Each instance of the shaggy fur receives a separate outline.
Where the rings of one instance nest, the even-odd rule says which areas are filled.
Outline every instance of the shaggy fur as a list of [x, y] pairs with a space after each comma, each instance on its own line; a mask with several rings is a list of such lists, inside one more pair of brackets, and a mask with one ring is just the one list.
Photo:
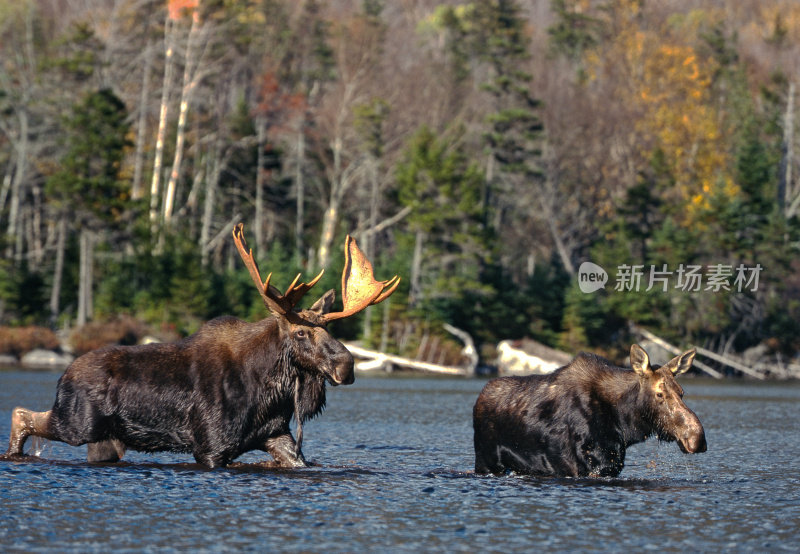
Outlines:
[[55, 404], [50, 412], [33, 412], [17, 407], [12, 417], [12, 432], [7, 455], [21, 455], [27, 435], [35, 435], [76, 445], [89, 443], [89, 461], [117, 461], [127, 448], [145, 452], [167, 451], [191, 453], [200, 464], [210, 467], [225, 466], [244, 452], [257, 449], [269, 452], [281, 466], [305, 466], [303, 455], [288, 426], [294, 414], [299, 425], [321, 412], [325, 404], [325, 382], [348, 384], [353, 382], [353, 358], [344, 346], [327, 332], [319, 317], [331, 307], [332, 290], [311, 309], [250, 324], [229, 316], [209, 321], [194, 335], [175, 343], [101, 348], [78, 358], [69, 366], [58, 382]]
[[683, 392], [672, 374], [688, 370], [694, 355], [693, 350], [674, 359], [663, 367], [652, 368], [643, 350], [634, 344], [632, 351], [633, 371], [620, 368], [595, 355], [582, 353], [567, 365], [548, 375], [497, 378], [487, 382], [473, 409], [475, 472], [501, 474], [507, 471], [546, 476], [617, 476], [624, 466], [626, 448], [653, 435], [667, 441], [676, 440], [685, 452], [705, 451], [705, 439], [702, 426], [696, 416], [682, 401]]

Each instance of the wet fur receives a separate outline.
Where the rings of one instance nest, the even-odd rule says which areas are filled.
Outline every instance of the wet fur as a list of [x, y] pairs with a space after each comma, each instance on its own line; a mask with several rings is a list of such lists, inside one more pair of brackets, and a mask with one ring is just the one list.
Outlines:
[[496, 378], [487, 383], [474, 406], [473, 417], [476, 472], [501, 474], [507, 471], [546, 476], [617, 476], [624, 467], [626, 448], [653, 435], [665, 440], [673, 440], [664, 425], [664, 421], [653, 408], [652, 391], [647, 390], [646, 381], [633, 371], [618, 368], [603, 358], [582, 352], [572, 362], [548, 375]]
[[[325, 406], [325, 375], [312, 364], [308, 354], [292, 340], [290, 323], [273, 316], [256, 323], [247, 323], [232, 317], [223, 317], [208, 322], [195, 334], [177, 343], [133, 346], [110, 346], [88, 353], [74, 361], [59, 380], [56, 398], [47, 425], [48, 437], [74, 445], [91, 443], [88, 457], [113, 461], [122, 455], [111, 440], [134, 450], [149, 452], [166, 451], [192, 453], [198, 462], [210, 467], [227, 465], [242, 453], [256, 449], [269, 451], [287, 465], [304, 465], [302, 454], [291, 439], [289, 423], [296, 410], [300, 423], [319, 414]], [[345, 348], [331, 337], [334, 346], [323, 345], [322, 351], [353, 360]]]

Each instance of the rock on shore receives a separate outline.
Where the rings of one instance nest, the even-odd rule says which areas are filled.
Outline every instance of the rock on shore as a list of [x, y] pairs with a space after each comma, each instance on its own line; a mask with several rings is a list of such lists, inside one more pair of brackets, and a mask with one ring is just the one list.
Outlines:
[[34, 369], [61, 369], [66, 368], [74, 359], [73, 355], [41, 349], [35, 349], [24, 354], [21, 358], [19, 362], [22, 367]]

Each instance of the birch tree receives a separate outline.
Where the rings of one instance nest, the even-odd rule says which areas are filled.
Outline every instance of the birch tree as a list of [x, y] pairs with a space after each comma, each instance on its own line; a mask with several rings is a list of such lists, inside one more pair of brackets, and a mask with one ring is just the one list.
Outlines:
[[324, 150], [321, 157], [325, 166], [325, 180], [327, 187], [316, 264], [321, 268], [326, 268], [330, 260], [330, 251], [342, 213], [344, 200], [353, 185], [364, 171], [366, 157], [358, 151], [358, 137], [353, 128], [354, 109], [367, 101], [371, 74], [376, 68], [380, 58], [383, 28], [379, 20], [367, 12], [356, 16], [338, 29], [336, 48], [336, 68], [338, 80], [335, 86], [326, 96], [325, 105], [319, 114], [325, 135]]
[[17, 259], [22, 255], [21, 208], [25, 185], [28, 179], [29, 167], [35, 145], [31, 143], [31, 104], [37, 92], [36, 70], [38, 62], [34, 37], [35, 29], [36, 4], [30, 0], [16, 4], [2, 4], [6, 24], [0, 29], [2, 40], [0, 50], [8, 69], [0, 71], [0, 88], [4, 93], [0, 99], [2, 110], [0, 117], [0, 129], [12, 150], [7, 162], [0, 200], [0, 209], [8, 205], [7, 235], [16, 239], [8, 244], [4, 253], [5, 257]]
[[177, 181], [180, 175], [184, 154], [186, 135], [186, 126], [189, 107], [193, 94], [199, 83], [206, 74], [206, 70], [203, 66], [203, 40], [209, 31], [209, 26], [201, 22], [199, 9], [194, 5], [191, 17], [191, 24], [186, 41], [185, 53], [183, 62], [184, 68], [176, 133], [174, 157], [166, 187], [163, 212], [165, 224], [169, 224], [172, 218], [175, 199]]

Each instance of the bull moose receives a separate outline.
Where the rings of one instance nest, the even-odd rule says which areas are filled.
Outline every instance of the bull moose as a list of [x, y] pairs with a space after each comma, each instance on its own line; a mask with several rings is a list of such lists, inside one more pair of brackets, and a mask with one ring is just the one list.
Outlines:
[[[25, 441], [31, 435], [76, 445], [87, 444], [89, 462], [117, 462], [128, 449], [148, 452], [167, 451], [192, 453], [197, 462], [210, 468], [227, 465], [246, 451], [261, 450], [268, 452], [279, 466], [300, 467], [307, 465], [301, 450], [303, 422], [319, 413], [324, 408], [326, 381], [333, 386], [354, 382], [354, 361], [348, 350], [325, 329], [328, 322], [352, 315], [386, 299], [397, 288], [399, 277], [384, 281], [375, 281], [372, 266], [349, 235], [345, 242], [345, 265], [342, 276], [343, 312], [331, 312], [335, 291], [327, 291], [310, 309], [294, 310], [305, 293], [321, 278], [322, 272], [309, 283], [298, 283], [300, 274], [282, 295], [270, 282], [271, 273], [263, 282], [251, 250], [247, 251], [241, 223], [233, 229], [234, 242], [271, 315], [253, 324], [228, 316], [208, 321], [193, 335], [174, 343], [99, 348], [76, 359], [59, 379], [55, 402], [50, 411], [36, 412], [18, 407], [13, 410], [7, 458], [22, 455]], [[297, 441], [290, 432], [290, 419], [296, 419]]]
[[493, 379], [486, 384], [474, 405], [473, 418], [476, 474], [501, 474], [507, 471], [533, 475], [562, 477], [617, 476], [623, 469], [627, 447], [654, 435], [664, 441], [676, 441], [684, 453], [705, 452], [707, 447], [703, 427], [698, 418], [683, 402], [683, 390], [674, 378], [690, 368], [695, 355], [694, 348], [676, 357], [663, 366], [651, 366], [647, 353], [635, 343], [630, 350], [631, 371], [621, 368], [596, 355], [581, 353], [568, 364], [547, 375], [503, 377]]

